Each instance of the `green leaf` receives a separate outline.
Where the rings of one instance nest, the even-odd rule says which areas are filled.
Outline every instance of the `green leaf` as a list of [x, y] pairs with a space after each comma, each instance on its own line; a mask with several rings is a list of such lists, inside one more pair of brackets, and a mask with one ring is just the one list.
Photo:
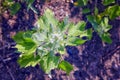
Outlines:
[[27, 4], [29, 5], [34, 4], [32, 3], [36, 0], [26, 0]]
[[68, 36], [79, 36], [81, 31], [84, 31], [85, 29], [86, 23], [83, 21], [78, 22], [75, 26], [74, 24], [70, 26], [69, 30], [68, 31]]
[[20, 65], [20, 67], [26, 67], [30, 66], [34, 67], [35, 66], [39, 63], [40, 59], [40, 57], [38, 56], [34, 56], [34, 54], [32, 53], [24, 53], [26, 54], [21, 54], [20, 58], [19, 56], [18, 62]]
[[40, 57], [41, 58], [45, 56], [46, 55], [48, 55], [46, 54], [50, 51], [48, 51], [42, 46], [41, 46], [37, 48], [37, 52]]
[[96, 18], [90, 15], [91, 16], [87, 16], [88, 21], [91, 23], [94, 29], [102, 39], [105, 43], [106, 42], [111, 43], [112, 41], [108, 35], [106, 35], [106, 32], [108, 34], [108, 31], [112, 28], [111, 25], [108, 24], [109, 19], [107, 18], [109, 17], [105, 17], [99, 21], [100, 23], [97, 22]]
[[57, 68], [59, 63], [59, 60], [60, 58], [56, 56], [50, 55], [50, 53], [47, 54], [49, 55], [44, 56], [40, 62], [40, 65], [43, 70], [48, 74], [49, 74], [51, 70]]
[[19, 32], [12, 38], [16, 41], [17, 45], [15, 47], [19, 49], [17, 50], [23, 53], [29, 53], [27, 52], [31, 53], [34, 52], [37, 46], [35, 42], [33, 41], [31, 37], [32, 31], [31, 32], [29, 31], [25, 32]]
[[109, 6], [105, 11], [105, 12], [101, 14], [103, 15], [107, 16], [105, 15], [109, 16], [110, 19], [114, 19], [119, 16], [120, 16], [120, 6], [118, 5], [112, 5], [114, 6]]
[[47, 34], [38, 32], [34, 33], [34, 35], [33, 33], [32, 38], [37, 45], [40, 45], [42, 41], [43, 43], [47, 38]]
[[24, 40], [23, 36], [24, 32], [18, 32], [13, 38], [16, 42], [17, 44], [25, 42], [24, 41]]
[[101, 26], [103, 31], [106, 32], [108, 32], [112, 27], [112, 26], [108, 24], [109, 19], [107, 17], [103, 17], [105, 18], [101, 21], [100, 26]]
[[18, 2], [13, 4], [10, 6], [10, 11], [12, 15], [14, 15], [18, 12], [21, 7], [21, 6]]
[[8, 2], [13, 2], [13, 0], [5, 0]]
[[58, 67], [63, 70], [68, 74], [73, 70], [73, 66], [69, 63], [66, 61], [62, 61], [60, 62]]
[[73, 46], [77, 46], [82, 44], [86, 42], [86, 40], [83, 40], [77, 37], [69, 37], [67, 43], [67, 45]]
[[44, 13], [43, 17], [45, 21], [45, 24], [48, 24], [48, 26], [52, 25], [55, 29], [56, 28], [58, 24], [58, 20], [56, 18], [55, 20], [54, 14], [50, 9], [46, 9]]
[[65, 54], [66, 53], [65, 46], [60, 45], [59, 49], [58, 47], [58, 52], [60, 52], [60, 54]]
[[111, 4], [111, 3], [115, 3], [115, 0], [103, 0], [103, 3], [105, 6]]
[[66, 16], [63, 21], [61, 21], [58, 25], [61, 31], [65, 30], [72, 24], [69, 23], [68, 16]]
[[86, 6], [88, 2], [88, 0], [76, 0], [78, 1], [74, 2], [74, 5], [77, 6]]
[[112, 43], [112, 41], [109, 34], [108, 33], [106, 34], [107, 33], [103, 34], [102, 35], [101, 37], [104, 42], [106, 42], [110, 44]]
[[86, 30], [82, 32], [81, 32], [79, 37], [81, 38], [86, 37], [87, 39], [85, 40], [90, 40], [92, 37], [92, 29], [88, 29]]
[[36, 45], [32, 40], [28, 40], [30, 41], [25, 41], [22, 43], [18, 44], [15, 46], [18, 50], [19, 52], [26, 53], [31, 53], [35, 51], [37, 46]]
[[88, 29], [87, 31], [87, 35], [86, 35], [89, 41], [90, 39], [91, 41], [93, 31], [91, 30], [93, 29]]
[[90, 15], [88, 15], [87, 18], [87, 20], [91, 23], [93, 28], [96, 30], [98, 29], [98, 24], [94, 16]]
[[26, 0], [26, 2], [28, 6], [28, 11], [30, 9], [32, 5], [35, 0]]
[[98, 15], [98, 11], [99, 12], [97, 7], [95, 7], [94, 14], [97, 15]]
[[90, 9], [88, 8], [86, 8], [81, 11], [83, 12], [81, 13], [86, 14], [90, 12]]
[[76, 29], [77, 27], [80, 31], [84, 31], [85, 30], [86, 22], [82, 21], [78, 22], [76, 25]]

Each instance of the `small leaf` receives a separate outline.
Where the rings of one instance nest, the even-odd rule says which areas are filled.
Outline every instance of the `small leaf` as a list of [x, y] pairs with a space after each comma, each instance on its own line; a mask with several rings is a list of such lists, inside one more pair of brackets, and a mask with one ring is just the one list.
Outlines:
[[58, 49], [58, 52], [60, 52], [60, 54], [65, 54], [66, 51], [64, 46], [60, 46]]
[[81, 31], [84, 31], [85, 29], [86, 23], [83, 21], [78, 22], [75, 26], [74, 24], [69, 26], [71, 27], [68, 29], [68, 36], [79, 36]]
[[111, 4], [111, 3], [115, 3], [115, 0], [103, 0], [103, 3], [105, 6]]
[[70, 37], [69, 36], [67, 45], [73, 46], [77, 46], [82, 44], [86, 42], [86, 40], [83, 40], [77, 37]]
[[108, 24], [109, 19], [106, 17], [105, 16], [102, 22], [101, 20], [101, 24], [99, 25], [101, 25], [103, 30], [105, 31], [103, 32], [108, 32], [112, 27], [112, 26]]
[[76, 0], [78, 1], [74, 2], [74, 5], [77, 6], [86, 6], [88, 2], [88, 0]]
[[99, 12], [97, 7], [96, 6], [94, 11], [95, 15], [98, 15], [98, 11]]
[[10, 5], [10, 11], [12, 15], [15, 15], [21, 7], [22, 6], [18, 3], [14, 3], [14, 5], [13, 3], [11, 7]]
[[90, 40], [92, 37], [92, 29], [88, 29], [80, 33], [80, 37], [79, 35], [80, 38], [85, 37], [88, 39], [86, 40]]
[[81, 31], [84, 31], [85, 29], [86, 23], [83, 21], [78, 22], [75, 26], [75, 27]]
[[86, 14], [90, 12], [90, 9], [88, 8], [86, 8], [81, 11], [83, 12], [81, 13]]
[[96, 21], [95, 17], [91, 15], [88, 15], [87, 18], [87, 20], [91, 23], [93, 28], [96, 30], [98, 29], [98, 23]]
[[26, 0], [26, 2], [28, 6], [28, 11], [30, 9], [32, 5], [35, 0]]
[[25, 42], [24, 41], [24, 40], [23, 36], [24, 32], [18, 32], [13, 38], [16, 42], [17, 44]]
[[73, 66], [69, 63], [66, 61], [62, 61], [60, 62], [58, 67], [63, 70], [69, 75], [69, 73], [73, 70]]
[[112, 41], [109, 34], [103, 34], [101, 37], [103, 41], [108, 43], [111, 44], [112, 42]]
[[13, 0], [5, 0], [8, 2], [13, 2]]

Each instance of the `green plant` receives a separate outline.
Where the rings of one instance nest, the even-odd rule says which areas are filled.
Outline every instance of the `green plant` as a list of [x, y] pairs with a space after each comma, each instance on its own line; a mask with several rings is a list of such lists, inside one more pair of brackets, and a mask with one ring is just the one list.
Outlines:
[[[108, 32], [112, 27], [113, 26], [109, 25], [109, 20], [112, 19], [110, 20], [114, 19], [120, 15], [120, 6], [117, 5], [109, 6], [111, 3], [115, 3], [115, 0], [106, 0], [102, 1], [102, 4], [107, 7], [103, 12], [99, 13], [99, 8], [98, 10], [97, 5], [96, 3], [93, 11], [88, 8], [83, 9], [83, 14], [87, 14], [85, 13], [89, 14], [86, 16], [87, 20], [86, 22], [82, 21], [78, 22], [77, 24], [71, 23], [68, 21], [68, 17], [66, 17], [63, 21], [59, 21], [54, 17], [54, 13], [51, 10], [47, 9], [45, 10], [44, 15], [40, 17], [36, 23], [36, 25], [34, 29], [23, 32], [18, 32], [13, 38], [16, 42], [17, 43], [16, 48], [18, 48], [18, 52], [22, 52], [18, 60], [18, 64], [19, 63], [21, 67], [36, 66], [34, 65], [40, 64], [40, 67], [46, 72], [44, 73], [50, 74], [51, 70], [57, 68], [63, 70], [68, 74], [73, 70], [73, 69], [72, 65], [68, 62], [63, 60], [62, 57], [66, 50], [65, 51], [65, 46], [69, 45], [70, 46], [77, 46], [85, 43], [86, 41], [91, 40], [92, 36], [92, 34], [94, 31], [98, 33], [98, 34], [102, 40], [103, 41], [108, 43], [112, 43], [109, 32]], [[86, 6], [87, 4], [90, 0], [76, 0], [78, 1], [73, 4], [80, 6]], [[89, 29], [85, 29], [87, 22], [90, 22], [92, 26], [93, 27]], [[29, 1], [31, 2], [27, 2], [27, 5], [30, 6], [33, 2], [33, 0]], [[86, 39], [83, 39], [83, 37], [86, 37]], [[59, 56], [56, 55], [59, 54]], [[30, 8], [29, 6], [28, 9]]]
[[16, 2], [13, 0], [6, 0], [2, 2], [2, 5], [4, 10], [9, 9], [10, 9], [10, 11], [11, 15], [12, 15], [16, 14], [21, 7], [21, 5], [17, 2]]
[[[71, 64], [66, 61], [63, 60], [62, 57], [65, 52], [65, 46], [69, 45], [72, 46], [76, 46], [85, 43], [86, 41], [91, 39], [92, 35], [92, 29], [88, 29], [88, 30], [85, 29], [86, 23], [83, 21], [78, 22], [76, 25], [73, 23], [69, 23], [67, 19], [67, 17], [62, 21], [61, 22], [57, 20], [54, 16], [54, 14], [51, 10], [47, 9], [46, 9], [43, 16], [41, 16], [39, 20], [37, 22], [34, 30], [30, 30], [25, 32], [18, 32], [13, 38], [16, 42], [17, 43], [16, 47], [20, 53], [21, 52], [22, 52], [18, 60], [18, 64], [19, 63], [21, 67], [36, 66], [34, 65], [40, 64], [41, 68], [46, 72], [44, 73], [50, 74], [50, 71], [53, 69], [58, 68], [64, 70], [68, 75], [73, 69], [73, 68]], [[57, 53], [61, 54], [59, 55], [61, 56], [56, 56]], [[86, 39], [82, 39], [83, 37], [87, 37]]]
[[[13, 0], [5, 0], [0, 2], [2, 2], [2, 8], [4, 11], [3, 12], [7, 9], [9, 9], [12, 16], [13, 15], [14, 15], [20, 10], [21, 6], [20, 2], [16, 2]], [[21, 1], [26, 3], [27, 7], [27, 10], [31, 9], [34, 13], [38, 14], [37, 10], [31, 5], [33, 4], [35, 0], [21, 0]]]
[[[75, 7], [76, 6], [80, 6], [84, 7], [82, 6], [87, 6], [88, 2], [91, 2], [95, 4], [94, 9], [90, 10], [89, 8], [85, 8], [82, 10], [83, 14], [87, 14], [86, 19], [87, 17], [87, 22], [90, 22], [95, 32], [97, 32], [100, 37], [101, 37], [102, 41], [106, 42], [107, 43], [112, 43], [112, 40], [111, 40], [109, 32], [108, 32], [112, 27], [113, 26], [109, 25], [109, 20], [112, 20], [119, 16], [120, 16], [120, 6], [117, 4], [115, 4], [115, 0], [104, 0], [100, 2], [105, 6], [106, 6], [106, 7], [103, 12], [100, 13], [98, 8], [97, 7], [97, 0], [94, 1], [96, 2], [89, 0], [76, 0], [78, 1], [74, 2]], [[109, 4], [113, 4], [112, 6]]]

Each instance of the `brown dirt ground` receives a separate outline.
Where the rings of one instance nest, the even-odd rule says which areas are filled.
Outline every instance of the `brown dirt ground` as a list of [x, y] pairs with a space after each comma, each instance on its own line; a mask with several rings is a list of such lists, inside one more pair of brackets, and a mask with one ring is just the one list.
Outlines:
[[[69, 0], [51, 0], [50, 2], [44, 3], [44, 0], [36, 0], [34, 4], [34, 6], [38, 9], [39, 13], [39, 15], [35, 14], [30, 10], [27, 12], [26, 10], [27, 8], [25, 4], [22, 4], [22, 8], [21, 9], [16, 15], [12, 16], [10, 16], [8, 11], [5, 11], [1, 17], [2, 17], [2, 23], [0, 23], [0, 80], [120, 80], [120, 18], [119, 18], [109, 22], [113, 27], [110, 31], [111, 37], [113, 41], [112, 44], [107, 44], [103, 43], [97, 34], [95, 33], [91, 41], [86, 42], [85, 44], [80, 46], [74, 47], [69, 47], [71, 46], [66, 47], [67, 51], [72, 53], [72, 55], [70, 55], [66, 54], [65, 59], [66, 60], [70, 62], [74, 67], [74, 69], [70, 74], [68, 77], [65, 73], [65, 72], [58, 70], [57, 69], [52, 71], [52, 76], [53, 78], [51, 79], [42, 71], [38, 65], [36, 67], [20, 68], [19, 63], [18, 65], [17, 61], [19, 54], [14, 52], [16, 49], [14, 48], [15, 44], [15, 42], [10, 38], [15, 35], [15, 33], [22, 30], [23, 31], [32, 28], [34, 24], [38, 17], [38, 16], [42, 15], [45, 8], [49, 8], [53, 10], [56, 16], [59, 20], [61, 20], [66, 16], [64, 15], [69, 15], [70, 17], [70, 21], [74, 22], [75, 23], [83, 19], [83, 18], [80, 7], [76, 7], [72, 5]], [[92, 7], [95, 5], [92, 5], [88, 7]]]

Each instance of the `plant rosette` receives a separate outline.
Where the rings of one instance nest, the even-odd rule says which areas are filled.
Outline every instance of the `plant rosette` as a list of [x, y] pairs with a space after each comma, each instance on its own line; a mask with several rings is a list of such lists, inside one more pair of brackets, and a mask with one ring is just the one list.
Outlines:
[[[64, 71], [68, 74], [73, 70], [73, 66], [68, 62], [63, 60], [61, 57], [62, 57], [65, 52], [66, 54], [65, 46], [69, 45], [70, 46], [75, 46], [83, 44], [87, 41], [91, 39], [92, 35], [92, 29], [85, 29], [86, 23], [83, 21], [81, 21], [76, 24], [68, 22], [68, 17], [67, 17], [62, 21], [57, 20], [54, 16], [54, 14], [50, 9], [46, 9], [43, 15], [43, 16], [40, 17], [36, 23], [34, 29], [23, 32], [22, 31], [17, 33], [13, 38], [17, 44], [16, 45], [15, 47], [17, 48], [19, 52], [21, 52], [20, 56], [18, 60], [18, 64], [19, 63], [21, 67], [35, 66], [38, 64], [40, 64], [40, 67], [46, 72], [44, 73], [50, 74], [51, 70], [57, 68], [58, 68]], [[61, 54], [58, 56], [56, 56], [56, 52], [57, 53]], [[83, 39], [83, 37], [86, 37], [86, 39]]]

